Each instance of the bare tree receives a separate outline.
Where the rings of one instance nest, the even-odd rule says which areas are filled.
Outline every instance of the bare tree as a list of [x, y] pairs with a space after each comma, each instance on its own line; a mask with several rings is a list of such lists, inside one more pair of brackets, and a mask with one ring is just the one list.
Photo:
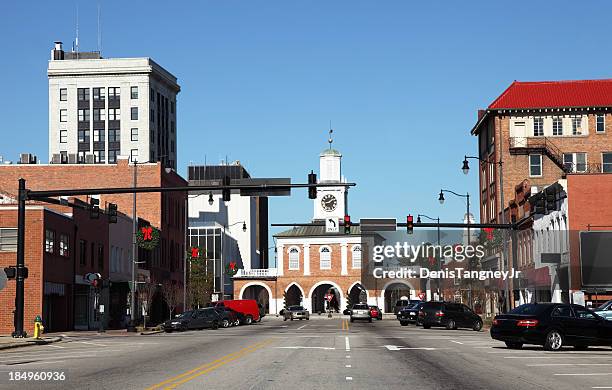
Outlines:
[[172, 319], [172, 314], [174, 310], [181, 302], [182, 294], [182, 290], [178, 284], [168, 280], [162, 283], [161, 288], [161, 292], [168, 307], [169, 311], [169, 319]]
[[138, 288], [138, 299], [140, 306], [145, 308], [146, 315], [143, 316], [143, 327], [146, 328], [146, 317], [150, 312], [151, 307], [153, 298], [157, 290], [158, 286], [157, 284], [150, 282], [143, 283], [139, 283]]

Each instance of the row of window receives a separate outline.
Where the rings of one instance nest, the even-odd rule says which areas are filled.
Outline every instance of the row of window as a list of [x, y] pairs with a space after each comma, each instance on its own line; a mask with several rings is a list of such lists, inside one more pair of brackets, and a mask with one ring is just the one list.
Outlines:
[[[570, 117], [571, 123], [571, 135], [583, 135], [583, 117], [581, 116]], [[552, 119], [552, 136], [560, 136], [564, 135], [564, 126], [563, 117], [555, 116]], [[533, 124], [532, 133], [534, 137], [544, 136], [544, 117], [533, 117]], [[605, 114], [596, 114], [596, 133], [605, 133]], [[515, 122], [515, 126], [524, 126], [526, 122]]]
[[[78, 132], [78, 143], [90, 143], [90, 130], [86, 129], [79, 129]], [[120, 129], [110, 129], [108, 133], [108, 142], [120, 142]], [[105, 142], [105, 137], [106, 131], [103, 129], [93, 129], [94, 138], [94, 142]], [[68, 143], [68, 130], [60, 130], [60, 143]], [[138, 128], [131, 128], [131, 141], [138, 141]]]
[[[586, 172], [588, 167], [587, 162], [587, 153], [563, 153], [563, 162], [568, 171], [573, 172]], [[531, 177], [537, 177], [542, 176], [542, 154], [531, 154], [529, 157], [529, 172]], [[604, 152], [602, 155], [602, 160], [601, 173], [612, 173], [612, 152]]]
[[[331, 248], [327, 246], [322, 246], [319, 250], [319, 268], [322, 270], [331, 270]], [[289, 256], [288, 263], [288, 270], [299, 270], [299, 251], [298, 247], [293, 246], [288, 251]], [[352, 269], [361, 269], [361, 247], [358, 245], [354, 245], [351, 250], [352, 254]]]
[[[90, 101], [90, 88], [77, 88], [77, 97], [78, 101]], [[93, 88], [93, 101], [105, 101], [106, 88]], [[120, 98], [120, 87], [109, 87], [108, 92], [109, 100], [116, 100]], [[60, 88], [59, 93], [59, 101], [67, 101], [67, 88]], [[131, 99], [138, 99], [138, 86], [134, 87], [131, 87]]]
[[[45, 233], [45, 252], [52, 254], [56, 253], [56, 235], [55, 231], [46, 228]], [[70, 257], [69, 239], [69, 235], [62, 233], [59, 236], [59, 255], [65, 257]]]
[[[105, 121], [106, 117], [106, 109], [100, 108], [94, 108], [93, 111], [93, 121]], [[121, 110], [118, 108], [108, 108], [108, 120], [110, 121], [121, 120]], [[90, 109], [78, 109], [78, 122], [89, 122], [91, 117], [90, 116]], [[139, 120], [139, 112], [138, 107], [131, 107], [130, 114], [130, 120]], [[60, 122], [67, 122], [68, 118], [68, 109], [60, 109]]]

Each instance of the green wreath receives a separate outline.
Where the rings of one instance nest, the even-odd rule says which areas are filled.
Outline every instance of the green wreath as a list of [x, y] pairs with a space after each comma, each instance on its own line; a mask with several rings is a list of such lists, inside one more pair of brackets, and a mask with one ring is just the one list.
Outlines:
[[240, 268], [241, 269], [244, 267], [241, 267], [238, 263], [231, 261], [225, 267], [225, 273], [231, 277], [235, 276], [238, 272]]
[[138, 229], [137, 234], [137, 242], [139, 247], [148, 250], [152, 250], [156, 248], [159, 244], [160, 234], [159, 229], [152, 226], [146, 226]]
[[197, 246], [195, 247], [191, 247], [189, 251], [187, 253], [187, 259], [190, 261], [201, 261], [206, 259], [206, 257], [205, 248]]

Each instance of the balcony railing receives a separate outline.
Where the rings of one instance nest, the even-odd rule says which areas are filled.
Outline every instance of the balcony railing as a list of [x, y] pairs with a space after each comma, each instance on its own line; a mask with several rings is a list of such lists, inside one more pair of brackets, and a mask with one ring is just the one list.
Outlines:
[[277, 268], [268, 268], [266, 269], [250, 269], [252, 270], [239, 269], [237, 273], [234, 276], [234, 278], [258, 278], [277, 277]]

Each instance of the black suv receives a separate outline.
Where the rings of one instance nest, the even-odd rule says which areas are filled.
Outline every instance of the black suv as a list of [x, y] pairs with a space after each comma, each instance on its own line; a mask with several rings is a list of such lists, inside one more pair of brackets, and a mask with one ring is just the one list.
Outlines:
[[426, 302], [421, 308], [419, 312], [419, 321], [425, 329], [435, 326], [442, 326], [448, 329], [456, 329], [460, 327], [473, 329], [475, 331], [481, 331], [483, 323], [482, 319], [467, 306], [459, 303], [443, 302]]

